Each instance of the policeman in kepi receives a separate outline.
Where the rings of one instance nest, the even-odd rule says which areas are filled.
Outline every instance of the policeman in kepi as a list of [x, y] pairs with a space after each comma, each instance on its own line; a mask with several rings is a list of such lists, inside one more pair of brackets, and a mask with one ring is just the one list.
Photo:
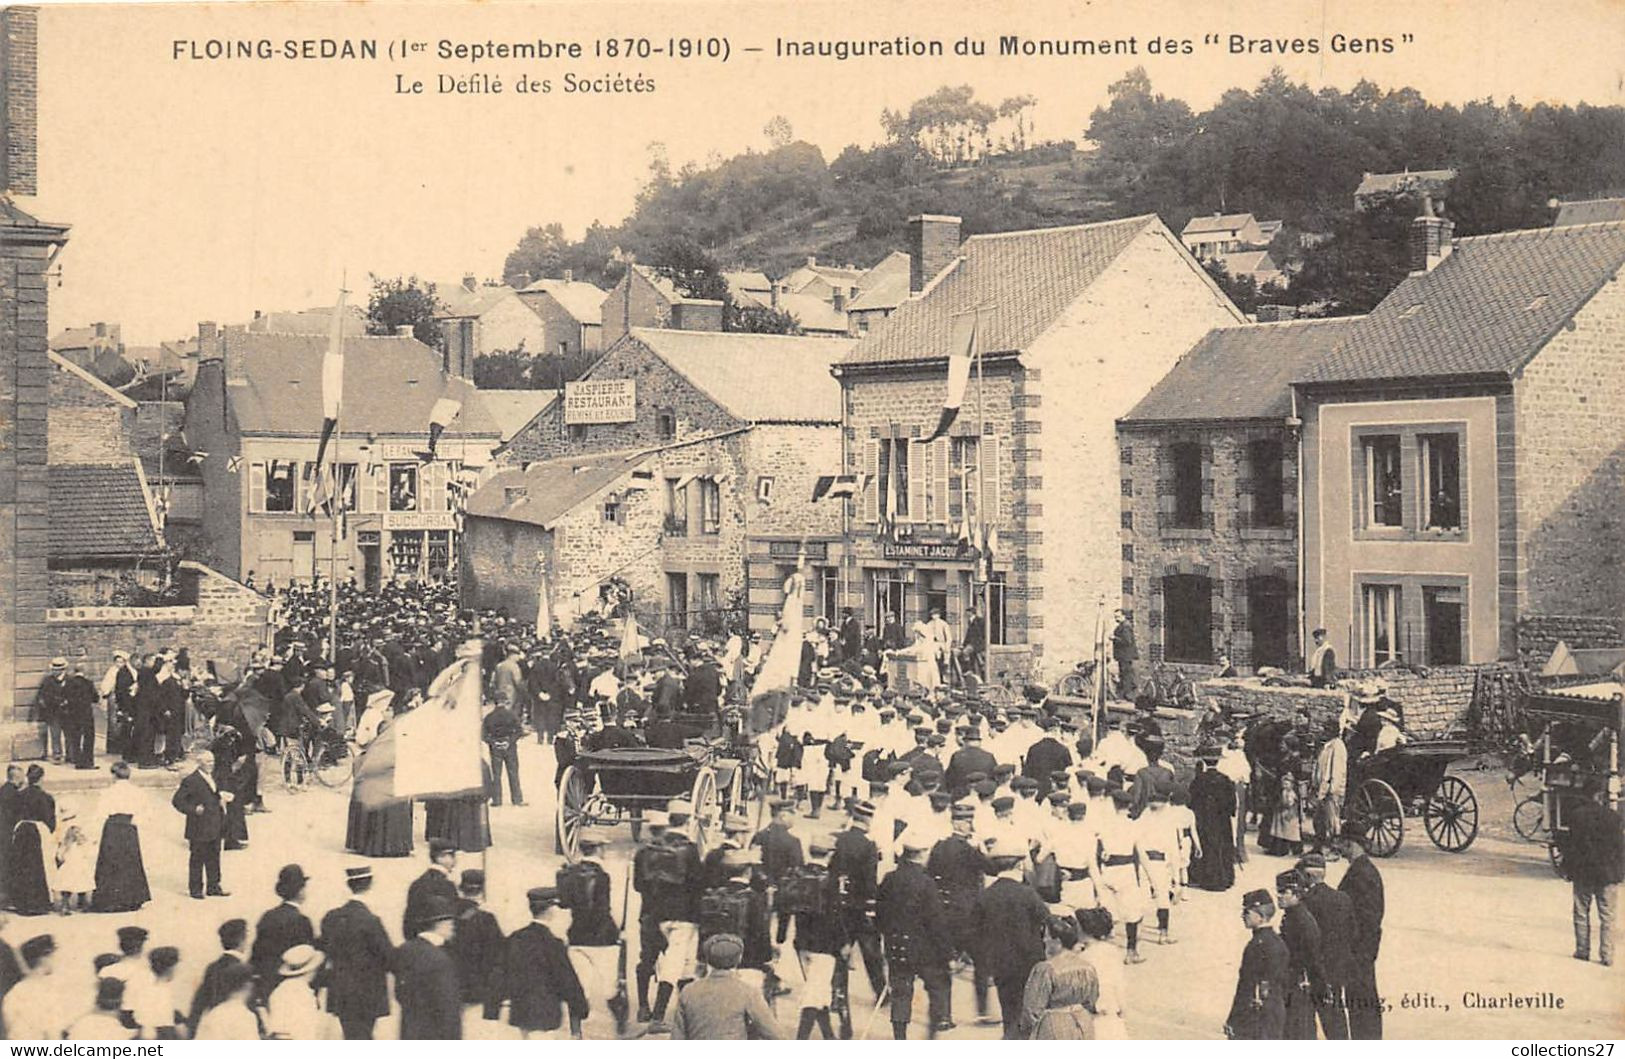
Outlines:
[[902, 856], [896, 868], [879, 887], [876, 905], [876, 924], [884, 939], [891, 990], [891, 1021], [895, 1040], [905, 1040], [913, 1011], [914, 978], [923, 981], [928, 996], [929, 1037], [933, 1039], [941, 1032], [951, 1030], [949, 962], [954, 951], [935, 882], [923, 867], [927, 852], [921, 841], [902, 839]]
[[1283, 1036], [1290, 956], [1286, 945], [1270, 925], [1275, 915], [1275, 904], [1268, 891], [1259, 889], [1248, 892], [1243, 898], [1242, 917], [1252, 936], [1243, 952], [1233, 1004], [1223, 1028], [1228, 1039], [1277, 1040]]

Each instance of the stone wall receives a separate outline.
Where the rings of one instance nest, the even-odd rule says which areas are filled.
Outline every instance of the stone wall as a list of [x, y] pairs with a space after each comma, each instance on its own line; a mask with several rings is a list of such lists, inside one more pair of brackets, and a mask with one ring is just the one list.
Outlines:
[[102, 463], [127, 460], [135, 453], [132, 442], [138, 410], [73, 372], [53, 365], [49, 383], [48, 461], [53, 464], [78, 463]]
[[1625, 646], [1625, 618], [1615, 618], [1574, 615], [1541, 615], [1526, 617], [1517, 624], [1519, 660], [1537, 671], [1547, 661], [1558, 642], [1565, 642], [1570, 649], [1604, 648]]
[[37, 191], [37, 7], [15, 6], [0, 12], [0, 143], [4, 152], [0, 160], [0, 189], [19, 195], [35, 195]]

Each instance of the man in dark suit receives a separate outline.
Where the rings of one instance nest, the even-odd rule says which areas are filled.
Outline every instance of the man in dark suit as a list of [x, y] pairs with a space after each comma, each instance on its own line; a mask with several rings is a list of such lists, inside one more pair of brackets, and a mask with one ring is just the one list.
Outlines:
[[[977, 944], [973, 916], [987, 876], [994, 873], [993, 865], [981, 848], [971, 840], [976, 807], [967, 803], [954, 804], [950, 811], [953, 834], [937, 842], [928, 856], [925, 870], [935, 881], [943, 901], [956, 952], [973, 957]], [[974, 983], [978, 1017], [987, 1015], [987, 995], [993, 980], [979, 962], [975, 967]]]
[[462, 1040], [462, 1009], [456, 964], [445, 948], [453, 933], [456, 914], [454, 901], [437, 894], [421, 902], [419, 915], [421, 930], [396, 950], [392, 964], [395, 977], [396, 998], [400, 1008], [400, 1040]]
[[1344, 835], [1349, 841], [1350, 862], [1337, 889], [1351, 898], [1359, 928], [1346, 994], [1351, 1039], [1382, 1040], [1382, 1005], [1375, 977], [1375, 964], [1381, 944], [1385, 902], [1383, 881], [1367, 849], [1369, 831], [1367, 821], [1356, 817], [1345, 822]]
[[927, 852], [921, 845], [904, 838], [902, 855], [894, 871], [879, 885], [876, 901], [876, 923], [884, 938], [891, 991], [890, 1017], [895, 1040], [905, 1040], [913, 1011], [914, 979], [918, 976], [927, 988], [930, 1038], [952, 1028], [949, 962], [953, 946], [936, 886], [923, 864]]
[[435, 838], [429, 841], [430, 864], [427, 870], [409, 886], [403, 922], [403, 937], [409, 940], [417, 936], [425, 927], [424, 915], [430, 899], [436, 897], [443, 899], [455, 910], [458, 889], [450, 877], [456, 863], [456, 846], [448, 840]]
[[1112, 657], [1118, 667], [1118, 697], [1123, 701], [1133, 702], [1138, 685], [1135, 671], [1138, 655], [1133, 627], [1122, 608], [1113, 611], [1114, 628], [1111, 635]]
[[348, 902], [328, 912], [321, 921], [319, 948], [328, 956], [321, 973], [327, 989], [327, 1010], [339, 1020], [346, 1040], [372, 1040], [375, 1021], [389, 1012], [387, 973], [394, 949], [384, 927], [363, 899], [373, 883], [372, 868], [365, 866], [346, 868], [346, 884], [352, 896]]
[[1300, 858], [1297, 867], [1308, 882], [1303, 901], [1320, 929], [1322, 962], [1325, 972], [1325, 988], [1315, 1002], [1322, 1030], [1327, 1040], [1345, 1040], [1349, 1038], [1349, 1018], [1345, 991], [1353, 973], [1354, 951], [1359, 939], [1359, 925], [1350, 895], [1333, 889], [1325, 884], [1325, 862], [1323, 854], [1311, 853]]
[[172, 800], [172, 806], [186, 817], [185, 838], [190, 848], [188, 876], [190, 896], [198, 900], [207, 896], [228, 896], [221, 883], [220, 855], [225, 826], [225, 804], [232, 796], [219, 791], [213, 777], [214, 755], [205, 749], [195, 756], [195, 770], [183, 779]]
[[217, 931], [223, 954], [206, 967], [202, 980], [194, 996], [187, 1022], [194, 1035], [199, 1021], [204, 1013], [229, 998], [230, 991], [225, 984], [231, 968], [246, 966], [245, 946], [247, 935], [247, 922], [240, 918], [233, 918], [220, 925]]
[[62, 726], [66, 742], [66, 758], [79, 770], [94, 770], [95, 712], [98, 696], [96, 687], [85, 675], [81, 664], [75, 663], [64, 684], [65, 698], [62, 716]]
[[843, 661], [861, 658], [864, 644], [864, 627], [861, 619], [849, 608], [844, 608], [840, 629], [840, 641]]
[[684, 689], [685, 699], [691, 711], [702, 713], [714, 711], [719, 707], [722, 694], [722, 680], [720, 671], [713, 659], [705, 658], [690, 671]]
[[992, 977], [999, 996], [1004, 1027], [1004, 1039], [1017, 1039], [1022, 1010], [1023, 991], [1032, 968], [1045, 958], [1043, 932], [1049, 917], [1048, 907], [1032, 887], [1021, 880], [1028, 852], [1019, 846], [1000, 843], [990, 857], [998, 878], [978, 895], [971, 916], [971, 936], [976, 939], [975, 960], [977, 971]]
[[1276, 891], [1282, 914], [1280, 935], [1288, 950], [1287, 989], [1284, 999], [1284, 1040], [1317, 1040], [1315, 998], [1324, 994], [1324, 970], [1322, 962], [1320, 930], [1313, 916], [1301, 902], [1307, 881], [1294, 869], [1276, 875]]
[[457, 968], [461, 999], [465, 1007], [478, 1006], [483, 1019], [496, 1020], [500, 1014], [504, 936], [495, 916], [484, 907], [485, 873], [479, 869], [465, 869], [459, 882], [459, 897], [453, 935], [446, 947]]
[[962, 798], [968, 793], [971, 775], [979, 772], [990, 777], [998, 764], [994, 756], [982, 746], [982, 730], [972, 725], [961, 737], [962, 746], [950, 757], [946, 770], [944, 784], [952, 795]]
[[[869, 801], [861, 801], [852, 806], [849, 827], [837, 835], [829, 865], [829, 874], [840, 897], [839, 909], [846, 935], [858, 946], [874, 994], [879, 997], [887, 984], [880, 939], [872, 914], [878, 888], [877, 873], [880, 854], [868, 831], [876, 809]], [[845, 989], [849, 966], [849, 961], [839, 960], [836, 967], [836, 989]]]
[[794, 799], [774, 798], [772, 802], [774, 817], [768, 826], [751, 839], [750, 845], [762, 849], [762, 869], [769, 880], [776, 886], [791, 869], [802, 866], [805, 861], [802, 842], [790, 829], [794, 819]]
[[563, 1024], [563, 1011], [568, 1009], [571, 1038], [582, 1039], [582, 1025], [589, 1013], [589, 1004], [565, 946], [541, 920], [559, 901], [559, 890], [548, 887], [537, 887], [527, 892], [532, 922], [509, 936], [500, 969], [500, 996], [510, 1001], [509, 1022], [527, 1038], [556, 1030]]
[[1054, 737], [1057, 721], [1048, 716], [1040, 715], [1035, 723], [1047, 733], [1031, 745], [1022, 761], [1022, 775], [1038, 781], [1038, 789], [1036, 797], [1040, 800], [1046, 799], [1053, 788], [1053, 773], [1070, 769], [1072, 762], [1071, 753], [1062, 742]]
[[683, 681], [675, 674], [673, 662], [660, 665], [659, 675], [654, 684], [650, 695], [656, 716], [667, 717], [679, 711], [684, 701]]
[[263, 997], [280, 983], [280, 968], [284, 952], [297, 945], [315, 945], [315, 933], [311, 922], [302, 910], [308, 878], [298, 864], [288, 864], [279, 871], [275, 887], [280, 903], [262, 915], [257, 924], [249, 961], [260, 983]]

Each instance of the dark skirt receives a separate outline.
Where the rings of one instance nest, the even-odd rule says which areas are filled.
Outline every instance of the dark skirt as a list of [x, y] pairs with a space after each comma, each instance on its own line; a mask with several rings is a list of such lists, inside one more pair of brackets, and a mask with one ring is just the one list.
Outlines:
[[140, 844], [139, 831], [129, 814], [114, 814], [108, 818], [101, 835], [95, 873], [94, 909], [101, 912], [126, 912], [140, 909], [151, 897]]
[[409, 855], [413, 850], [413, 808], [410, 800], [393, 803], [377, 809], [368, 809], [353, 797], [349, 804], [346, 850], [370, 857], [388, 857]]
[[443, 839], [452, 842], [460, 852], [480, 852], [490, 846], [488, 804], [483, 794], [453, 799], [435, 799], [426, 801], [426, 839]]
[[9, 894], [14, 910], [21, 915], [38, 915], [51, 911], [53, 906], [45, 872], [40, 835], [41, 831], [30, 822], [24, 821], [15, 826], [12, 836], [9, 864]]

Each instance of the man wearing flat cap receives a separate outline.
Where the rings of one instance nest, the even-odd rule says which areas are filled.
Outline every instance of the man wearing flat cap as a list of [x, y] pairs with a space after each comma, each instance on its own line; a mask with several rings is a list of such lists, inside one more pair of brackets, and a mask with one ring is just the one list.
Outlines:
[[329, 957], [321, 973], [327, 989], [327, 1010], [339, 1020], [346, 1040], [372, 1040], [375, 1021], [389, 1012], [388, 985], [389, 962], [395, 950], [382, 923], [365, 901], [374, 880], [371, 866], [359, 865], [345, 868], [345, 884], [351, 896], [346, 903], [326, 913], [321, 922], [319, 948]]
[[588, 1001], [566, 946], [543, 921], [559, 900], [559, 891], [552, 887], [536, 887], [526, 893], [532, 921], [508, 937], [500, 963], [498, 996], [509, 1000], [509, 1021], [527, 1039], [555, 1034], [563, 1025], [566, 1010], [569, 1017], [569, 1035], [574, 1039], [582, 1038], [582, 1024], [590, 1013]]
[[421, 929], [396, 950], [393, 962], [397, 1001], [400, 1007], [400, 1040], [462, 1040], [462, 1006], [456, 964], [445, 948], [453, 933], [456, 914], [455, 899], [433, 894], [421, 903], [417, 924]]
[[1033, 887], [1023, 881], [1023, 870], [1028, 861], [1026, 845], [1006, 840], [996, 843], [989, 856], [997, 878], [978, 896], [972, 915], [972, 936], [976, 938], [975, 960], [978, 973], [991, 976], [998, 991], [1005, 1039], [1016, 1039], [1023, 1008], [1022, 1001], [1026, 981], [1033, 967], [1045, 958], [1043, 935], [1049, 916], [1048, 908]]
[[495, 916], [485, 906], [485, 872], [480, 869], [464, 869], [459, 879], [454, 930], [446, 948], [457, 968], [462, 1001], [470, 1014], [489, 1020], [498, 1019], [501, 1000], [501, 965], [505, 937]]
[[702, 955], [711, 973], [687, 987], [678, 999], [672, 1025], [672, 1040], [780, 1040], [785, 1038], [759, 989], [745, 983], [736, 974], [745, 947], [739, 936], [723, 933], [712, 936], [705, 942]]
[[1253, 933], [1242, 956], [1233, 1003], [1224, 1025], [1225, 1036], [1230, 1039], [1251, 1040], [1282, 1040], [1290, 957], [1286, 945], [1270, 925], [1275, 913], [1275, 906], [1268, 891], [1259, 889], [1244, 894], [1242, 905], [1243, 924]]

